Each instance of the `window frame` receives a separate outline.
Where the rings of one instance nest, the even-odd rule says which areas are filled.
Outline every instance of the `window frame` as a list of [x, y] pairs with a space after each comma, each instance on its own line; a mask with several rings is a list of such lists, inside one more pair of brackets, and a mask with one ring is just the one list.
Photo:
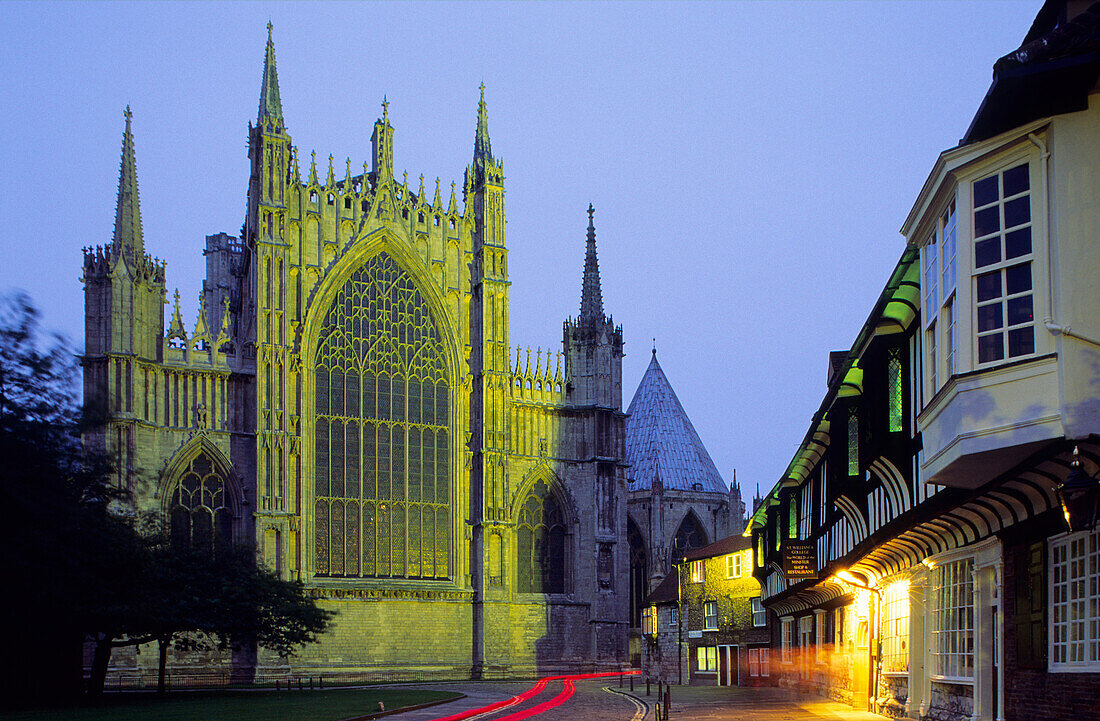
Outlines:
[[705, 562], [703, 559], [689, 561], [689, 570], [691, 583], [704, 583], [706, 579], [706, 571]]
[[696, 647], [696, 672], [703, 674], [712, 674], [717, 673], [717, 646], [712, 646], [700, 645]]
[[[1047, 619], [1047, 669], [1053, 673], [1100, 673], [1100, 613], [1090, 614], [1088, 608], [1100, 609], [1100, 578], [1096, 575], [1100, 565], [1100, 531], [1082, 531], [1074, 533], [1066, 533], [1048, 540], [1046, 558], [1048, 566], [1047, 575], [1048, 608]], [[1073, 643], [1081, 643], [1084, 659], [1077, 661], [1056, 661], [1060, 645], [1068, 646]], [[1059, 622], [1060, 607], [1068, 606], [1071, 602], [1080, 604], [1083, 617], [1069, 619], [1063, 622]], [[1083, 544], [1083, 558], [1073, 560], [1067, 552], [1064, 563], [1057, 559], [1062, 551], [1067, 551], [1079, 542]], [[1067, 576], [1065, 581], [1061, 581], [1060, 566], [1072, 566], [1076, 561], [1084, 572], [1079, 576]], [[1078, 640], [1069, 640], [1072, 624], [1079, 624], [1084, 636]], [[1066, 626], [1067, 641], [1061, 643], [1057, 637], [1061, 625]], [[1066, 599], [1066, 594], [1071, 593], [1079, 583], [1083, 593]], [[1090, 574], [1090, 561], [1093, 569]]]
[[708, 631], [718, 631], [718, 610], [716, 601], [705, 601], [703, 605], [703, 611], [704, 617], [703, 630]]
[[[975, 578], [976, 560], [974, 556], [968, 556], [937, 564], [932, 571], [933, 577], [929, 602], [930, 624], [929, 653], [931, 664], [930, 679], [963, 682], [973, 682], [976, 678], [978, 660], [975, 594]], [[955, 577], [948, 583], [944, 581], [950, 568]], [[964, 640], [969, 640], [969, 650], [957, 650], [964, 647]], [[969, 673], [962, 673], [968, 660]]]
[[793, 655], [792, 651], [794, 631], [794, 618], [790, 616], [780, 617], [780, 635], [781, 647], [780, 662], [785, 665], [789, 665], [793, 663]]
[[726, 560], [726, 578], [729, 579], [741, 578], [744, 572], [744, 566], [742, 553], [738, 551], [727, 555]]
[[[1041, 202], [1037, 195], [1042, 189], [1036, 188], [1033, 179], [1037, 178], [1030, 156], [1015, 156], [983, 171], [967, 183], [969, 188], [970, 242], [970, 281], [972, 294], [971, 313], [974, 368], [979, 369], [1037, 356], [1039, 343], [1037, 301], [1041, 298], [1039, 284], [1042, 279], [1035, 246], [1037, 225], [1036, 205]], [[1004, 194], [1005, 175], [1021, 167], [1026, 167], [1028, 184], [1026, 190], [1009, 195]], [[1010, 294], [1007, 287], [1008, 269], [1027, 265], [1029, 273], [1029, 288]], [[1008, 235], [1024, 230], [1028, 230], [1030, 251], [1007, 259]], [[1011, 302], [1030, 297], [1031, 317], [1027, 322], [1011, 324], [1008, 312]], [[1010, 226], [1005, 223], [1006, 207], [1027, 197], [1028, 221]], [[994, 177], [998, 179], [996, 199], [978, 206], [975, 201], [976, 185]], [[1031, 352], [1011, 354], [1010, 333], [1031, 328]], [[998, 275], [999, 292], [997, 296], [982, 300], [978, 299], [978, 279], [994, 274]], [[998, 211], [998, 229], [978, 236], [976, 215], [994, 209]], [[998, 260], [978, 266], [977, 260], [978, 244], [998, 239]], [[979, 331], [979, 310], [998, 306], [1000, 311], [1000, 326]], [[981, 338], [1001, 338], [1001, 357], [981, 361]]]
[[754, 628], [764, 627], [767, 625], [766, 616], [766, 610], [762, 603], [761, 597], [752, 597], [750, 600], [750, 605], [752, 616], [752, 624]]

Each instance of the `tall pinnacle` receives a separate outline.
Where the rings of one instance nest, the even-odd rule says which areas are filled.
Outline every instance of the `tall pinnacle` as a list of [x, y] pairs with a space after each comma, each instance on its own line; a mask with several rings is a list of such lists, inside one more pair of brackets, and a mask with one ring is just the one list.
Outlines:
[[263, 79], [259, 101], [258, 124], [260, 128], [269, 122], [278, 132], [284, 128], [284, 123], [276, 69], [276, 63], [272, 35], [273, 25], [269, 22], [267, 26], [268, 33], [264, 65]]
[[478, 115], [474, 149], [474, 165], [478, 166], [480, 160], [482, 163], [492, 159], [492, 156], [487, 117], [487, 109], [484, 97], [485, 87], [484, 82], [480, 86], [480, 97], [478, 109]]
[[123, 136], [116, 216], [113, 243], [116, 249], [128, 248], [140, 254], [144, 252], [143, 237], [141, 221], [134, 146], [131, 128], [132, 114], [128, 105], [124, 111], [125, 127]]
[[590, 204], [588, 209], [589, 221], [587, 236], [587, 244], [582, 289], [582, 295], [579, 320], [583, 323], [590, 321], [603, 320], [604, 316], [596, 244], [594, 222], [594, 207]]

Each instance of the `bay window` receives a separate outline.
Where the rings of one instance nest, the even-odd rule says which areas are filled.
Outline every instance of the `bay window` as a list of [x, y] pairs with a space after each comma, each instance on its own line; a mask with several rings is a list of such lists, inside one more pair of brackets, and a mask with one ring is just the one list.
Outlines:
[[1032, 259], [1032, 223], [1029, 166], [1024, 163], [973, 182], [973, 232], [974, 236], [973, 267], [976, 319], [977, 361], [981, 364], [1034, 354], [1035, 350]]
[[1050, 588], [1051, 592], [1050, 639], [1050, 666], [1052, 671], [1100, 671], [1100, 532], [1069, 534], [1050, 543]]

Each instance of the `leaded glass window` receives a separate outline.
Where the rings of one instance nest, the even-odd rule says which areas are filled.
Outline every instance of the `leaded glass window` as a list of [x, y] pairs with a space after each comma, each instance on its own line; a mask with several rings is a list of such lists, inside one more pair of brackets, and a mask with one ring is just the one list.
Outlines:
[[857, 408], [849, 408], [848, 423], [847, 464], [849, 476], [858, 476], [860, 472], [859, 451], [859, 418]]
[[315, 521], [315, 571], [319, 576], [445, 578], [451, 574], [451, 521], [449, 415], [449, 394], [443, 344], [425, 301], [410, 277], [386, 254], [378, 254], [357, 271], [338, 293], [325, 319], [315, 358]]
[[897, 349], [891, 349], [888, 356], [887, 369], [889, 431], [894, 432], [903, 430], [903, 380], [900, 353]]
[[565, 541], [566, 529], [564, 515], [560, 505], [554, 497], [546, 483], [540, 481], [534, 485], [521, 508], [517, 522], [517, 591], [523, 593], [565, 593]]
[[171, 541], [176, 547], [208, 551], [230, 545], [232, 538], [232, 517], [228, 502], [225, 477], [207, 455], [201, 453], [189, 465], [172, 492], [169, 512]]

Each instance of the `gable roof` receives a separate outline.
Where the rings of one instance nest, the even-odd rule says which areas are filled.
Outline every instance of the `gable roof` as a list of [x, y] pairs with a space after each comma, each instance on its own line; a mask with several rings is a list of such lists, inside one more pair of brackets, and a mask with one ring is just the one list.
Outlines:
[[1100, 3], [1094, 3], [1082, 12], [1067, 19], [1067, 0], [1048, 0], [1037, 16], [1021, 47], [1001, 58], [994, 65], [993, 81], [961, 143], [965, 145], [983, 140], [1040, 118], [1087, 109], [1088, 95], [1096, 85], [1100, 72]]
[[727, 494], [728, 489], [661, 368], [654, 349], [652, 358], [629, 406], [625, 432], [625, 461], [631, 465], [629, 491], [650, 489], [658, 476], [665, 489], [693, 490]]
[[679, 592], [678, 583], [678, 567], [674, 564], [670, 572], [647, 597], [647, 605], [659, 605], [678, 602], [678, 596]]
[[752, 538], [737, 534], [716, 541], [707, 546], [689, 551], [685, 556], [686, 560], [696, 560], [716, 557], [752, 548]]

